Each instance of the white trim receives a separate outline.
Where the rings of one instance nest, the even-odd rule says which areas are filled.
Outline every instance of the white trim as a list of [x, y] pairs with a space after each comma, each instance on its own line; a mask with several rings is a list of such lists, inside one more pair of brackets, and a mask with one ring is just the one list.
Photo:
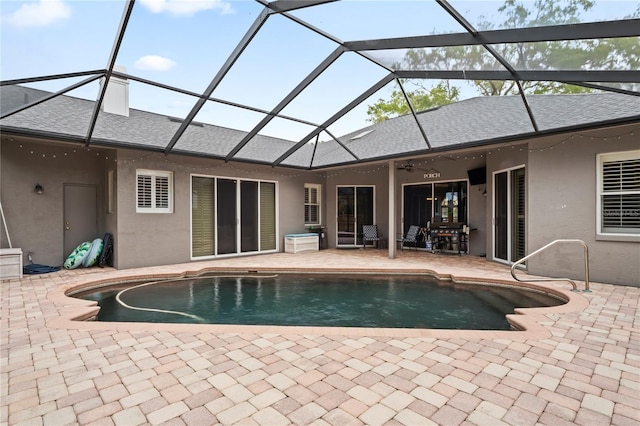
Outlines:
[[[602, 171], [603, 163], [613, 161], [640, 159], [640, 150], [633, 150], [629, 151], [613, 152], [596, 154], [596, 209], [595, 213], [596, 217], [596, 240], [611, 241], [640, 241], [640, 235], [637, 233], [630, 233], [602, 232], [602, 219], [601, 215], [602, 205], [603, 181]], [[640, 193], [640, 191], [625, 191], [620, 193], [612, 192], [608, 192], [609, 195], [629, 194]]]
[[[189, 203], [190, 208], [189, 215], [189, 227], [190, 261], [197, 261], [220, 258], [244, 256], [259, 253], [274, 253], [279, 251], [279, 182], [274, 180], [241, 178], [225, 176], [212, 175], [196, 173], [191, 173], [189, 177], [189, 186], [190, 190]], [[214, 185], [216, 192], [214, 199], [214, 226], [217, 231], [217, 209], [218, 205], [217, 184], [218, 179], [234, 180], [237, 182], [236, 189], [236, 253], [218, 254], [218, 235], [216, 231], [214, 243], [214, 255], [202, 256], [193, 257], [193, 220], [192, 216], [193, 202], [193, 177], [209, 178], [214, 180]], [[247, 182], [258, 182], [258, 201], [260, 196], [260, 183], [272, 183], [275, 187], [274, 195], [275, 211], [275, 249], [261, 250], [260, 243], [258, 239], [258, 250], [249, 252], [241, 252], [241, 232], [240, 219], [241, 197], [241, 182]], [[258, 202], [258, 222], [257, 226], [258, 236], [260, 235], [260, 205]]]
[[[169, 171], [165, 171], [142, 169], [136, 169], [135, 188], [135, 197], [136, 213], [145, 213], [168, 214], [173, 213], [174, 188], [173, 179], [173, 172]], [[139, 207], [139, 199], [138, 180], [139, 176], [147, 176], [151, 177], [151, 207]], [[155, 199], [156, 191], [155, 181], [157, 177], [164, 177], [168, 179], [168, 207], [157, 207]]]
[[305, 209], [307, 205], [318, 205], [318, 222], [307, 222], [305, 216], [304, 221], [305, 227], [318, 226], [322, 224], [322, 184], [314, 183], [304, 183], [304, 190], [315, 188], [317, 191], [317, 203], [308, 203], [305, 201], [303, 202]]
[[[491, 189], [492, 198], [491, 209], [491, 259], [497, 262], [507, 264], [511, 264], [514, 262], [511, 258], [511, 233], [512, 229], [511, 212], [512, 209], [511, 202], [512, 193], [511, 188], [511, 172], [515, 170], [525, 169], [525, 178], [527, 177], [525, 164], [520, 164], [520, 165], [498, 170], [492, 172]], [[496, 245], [495, 222], [496, 221], [495, 212], [496, 203], [495, 184], [495, 179], [496, 175], [502, 173], [507, 173], [507, 232], [507, 259], [496, 258]], [[525, 204], [528, 197], [528, 192], [525, 188]], [[528, 234], [526, 231], [526, 224], [525, 227], [525, 236], [527, 242], [528, 240]], [[528, 210], [528, 202], [525, 211], [526, 213]]]

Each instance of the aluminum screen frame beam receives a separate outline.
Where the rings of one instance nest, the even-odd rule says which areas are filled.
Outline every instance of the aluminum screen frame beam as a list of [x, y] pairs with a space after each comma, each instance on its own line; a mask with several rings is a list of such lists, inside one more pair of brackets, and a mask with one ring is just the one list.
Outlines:
[[180, 125], [180, 126], [167, 145], [164, 150], [165, 154], [168, 155], [186, 130], [188, 126], [202, 108], [206, 101], [221, 82], [234, 64], [239, 58], [251, 41], [257, 34], [271, 14], [270, 8], [265, 7], [256, 18], [241, 40], [212, 80], [206, 89], [198, 99], [195, 104]]
[[340, 57], [346, 51], [341, 45], [332, 52], [311, 72], [266, 116], [227, 154], [224, 161], [229, 161], [261, 130], [305, 89]]
[[448, 13], [481, 43], [481, 44], [499, 63], [513, 75], [517, 85], [519, 93], [531, 122], [536, 133], [539, 129], [533, 113], [527, 100], [522, 87], [518, 73], [506, 59], [501, 55], [491, 46], [487, 43], [479, 33], [453, 6], [449, 4], [447, 0], [436, 0], [439, 5]]
[[392, 73], [384, 77], [379, 81], [327, 120], [316, 129], [305, 137], [273, 162], [274, 167], [278, 165], [318, 134], [365, 100], [366, 99], [381, 89], [394, 79], [396, 78]]
[[17, 85], [21, 84], [38, 82], [70, 78], [86, 76], [91, 75], [102, 75], [106, 73], [106, 69], [101, 69], [97, 70], [77, 72], [51, 75], [34, 77], [0, 81], [0, 87], [3, 86]]
[[429, 141], [425, 131], [418, 119], [417, 114], [404, 88], [400, 80], [401, 79], [396, 79], [398, 85], [404, 96], [406, 101], [409, 106], [411, 113], [420, 132], [423, 138], [429, 149], [433, 149]]
[[85, 145], [89, 147], [91, 140], [96, 124], [100, 109], [102, 105], [111, 76], [124, 36], [135, 2], [135, 0], [127, 0], [119, 26], [115, 40], [110, 54], [106, 71], [104, 75], [105, 80], [94, 106], [87, 133]]
[[57, 97], [75, 89], [83, 86], [101, 78], [104, 74], [98, 74], [100, 75], [95, 75], [79, 82], [65, 88], [57, 92], [48, 95], [42, 98], [38, 99], [19, 107], [12, 110], [6, 112], [0, 115], [0, 120], [35, 106]]
[[[112, 75], [125, 79], [128, 79], [152, 86], [197, 98], [203, 98], [202, 94], [183, 89], [157, 82], [117, 71], [113, 71]], [[221, 104], [247, 110], [267, 115], [271, 113], [266, 110], [242, 104], [213, 97], [203, 99]], [[318, 124], [294, 117], [283, 115], [277, 115], [277, 117], [315, 127], [319, 125]]]
[[569, 41], [591, 39], [632, 37], [640, 35], [640, 19], [627, 19], [627, 20], [558, 25], [526, 28], [477, 31], [478, 38], [469, 32], [459, 33], [427, 35], [423, 36], [405, 37], [351, 41], [344, 43], [345, 47], [353, 51], [390, 50], [395, 49], [428, 48], [465, 46], [490, 44], [559, 41]]
[[519, 71], [517, 77], [507, 71], [493, 70], [478, 71], [470, 70], [412, 70], [408, 71], [397, 71], [393, 72], [400, 78], [433, 79], [476, 80], [514, 80], [519, 79], [523, 81], [548, 81], [577, 82], [585, 82], [636, 83], [640, 81], [640, 70], [553, 70]]
[[282, 13], [291, 11], [320, 5], [335, 2], [340, 0], [276, 0], [271, 2], [262, 0], [257, 1], [277, 13]]

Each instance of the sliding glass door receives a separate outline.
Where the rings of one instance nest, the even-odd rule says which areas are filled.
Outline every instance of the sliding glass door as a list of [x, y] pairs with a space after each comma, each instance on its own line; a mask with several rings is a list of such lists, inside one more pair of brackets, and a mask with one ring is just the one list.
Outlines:
[[237, 252], [237, 184], [235, 180], [218, 178], [217, 181], [216, 215], [217, 225], [217, 254], [228, 254]]
[[362, 226], [365, 225], [375, 224], [374, 211], [374, 186], [337, 186], [337, 247], [350, 247], [362, 245]]
[[468, 224], [467, 206], [468, 190], [466, 181], [453, 181], [451, 182], [443, 182], [416, 184], [408, 184], [403, 187], [403, 233], [406, 234], [411, 225], [415, 225], [426, 228], [428, 223]]
[[276, 250], [276, 185], [272, 182], [268, 182], [199, 176], [192, 176], [191, 217], [191, 242], [192, 258], [215, 257], [213, 256]]
[[202, 257], [215, 255], [215, 238], [216, 234], [215, 229], [215, 179], [204, 177], [192, 176], [191, 212], [192, 257]]
[[494, 195], [493, 200], [493, 231], [494, 259], [513, 263], [526, 255], [526, 233], [525, 174], [525, 167], [520, 168], [505, 170], [494, 173], [493, 178]]

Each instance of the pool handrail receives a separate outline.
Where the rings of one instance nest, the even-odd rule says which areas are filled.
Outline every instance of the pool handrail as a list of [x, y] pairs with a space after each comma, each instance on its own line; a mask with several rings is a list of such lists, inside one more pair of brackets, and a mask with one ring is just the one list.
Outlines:
[[568, 281], [573, 287], [572, 291], [579, 291], [575, 282], [568, 278], [553, 278], [531, 279], [523, 280], [518, 278], [515, 274], [515, 267], [552, 246], [558, 243], [580, 243], [584, 248], [585, 270], [585, 287], [584, 292], [590, 292], [589, 285], [589, 274], [588, 251], [588, 246], [584, 241], [577, 239], [557, 239], [513, 263], [511, 267], [511, 275], [516, 281], [523, 282], [559, 281], [557, 280]]

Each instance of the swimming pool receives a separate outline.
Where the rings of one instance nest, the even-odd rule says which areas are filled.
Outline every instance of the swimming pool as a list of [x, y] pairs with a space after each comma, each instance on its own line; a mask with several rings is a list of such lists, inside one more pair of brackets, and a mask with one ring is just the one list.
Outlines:
[[74, 297], [96, 301], [100, 307], [97, 320], [109, 322], [188, 323], [341, 327], [445, 329], [488, 330], [508, 330], [512, 328], [506, 317], [517, 309], [560, 305], [566, 302], [551, 294], [512, 287], [493, 285], [455, 284], [422, 275], [377, 275], [279, 274], [275, 275], [225, 275], [113, 286], [76, 293]]

